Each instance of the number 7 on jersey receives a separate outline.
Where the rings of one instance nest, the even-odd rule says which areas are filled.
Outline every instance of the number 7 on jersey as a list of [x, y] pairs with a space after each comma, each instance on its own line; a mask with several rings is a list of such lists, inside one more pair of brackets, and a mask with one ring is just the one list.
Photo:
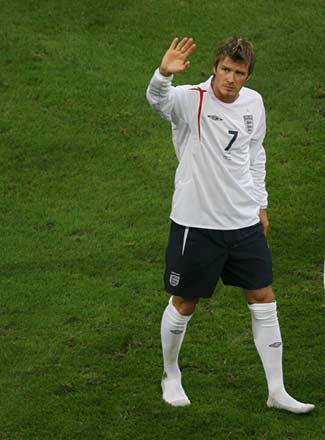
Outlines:
[[233, 136], [232, 137], [229, 142], [226, 148], [225, 147], [225, 151], [228, 151], [231, 147], [235, 141], [238, 135], [238, 131], [232, 130], [228, 130], [228, 133]]

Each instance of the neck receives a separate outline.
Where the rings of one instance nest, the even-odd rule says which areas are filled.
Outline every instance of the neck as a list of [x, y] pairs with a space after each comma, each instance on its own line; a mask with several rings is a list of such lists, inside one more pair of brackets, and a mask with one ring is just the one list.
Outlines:
[[217, 87], [214, 80], [215, 76], [214, 75], [211, 81], [211, 87], [213, 91], [215, 96], [221, 101], [225, 103], [233, 103], [239, 96], [239, 92], [237, 95], [233, 96], [227, 96], [223, 95]]

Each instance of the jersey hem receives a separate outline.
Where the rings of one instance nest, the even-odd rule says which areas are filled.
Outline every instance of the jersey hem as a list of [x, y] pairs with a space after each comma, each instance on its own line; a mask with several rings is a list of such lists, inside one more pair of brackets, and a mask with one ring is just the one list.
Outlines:
[[217, 226], [215, 227], [204, 225], [192, 223], [182, 222], [184, 221], [178, 221], [177, 219], [170, 215], [170, 219], [175, 223], [181, 226], [192, 228], [196, 228], [214, 230], [224, 230], [222, 231], [235, 230], [245, 228], [256, 225], [256, 224], [260, 222], [259, 218], [255, 219], [250, 222], [239, 227], [234, 226], [230, 227], [221, 227]]

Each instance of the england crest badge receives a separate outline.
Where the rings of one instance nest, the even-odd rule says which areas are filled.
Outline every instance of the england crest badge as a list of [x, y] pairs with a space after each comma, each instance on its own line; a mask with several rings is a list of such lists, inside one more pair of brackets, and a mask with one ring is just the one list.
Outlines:
[[169, 280], [170, 285], [175, 287], [176, 286], [179, 284], [180, 278], [180, 274], [179, 274], [175, 272], [171, 272]]
[[254, 126], [253, 115], [243, 115], [244, 122], [246, 130], [248, 134], [252, 134], [254, 129]]

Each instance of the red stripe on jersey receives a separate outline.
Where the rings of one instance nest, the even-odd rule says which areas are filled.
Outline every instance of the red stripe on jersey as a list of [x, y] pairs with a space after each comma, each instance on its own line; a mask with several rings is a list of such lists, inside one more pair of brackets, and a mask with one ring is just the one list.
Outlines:
[[200, 137], [200, 119], [202, 107], [203, 100], [203, 96], [206, 91], [207, 93], [207, 90], [203, 89], [199, 88], [201, 87], [195, 87], [197, 88], [192, 88], [189, 90], [195, 90], [199, 91], [200, 96], [198, 112], [198, 127], [199, 139]]

